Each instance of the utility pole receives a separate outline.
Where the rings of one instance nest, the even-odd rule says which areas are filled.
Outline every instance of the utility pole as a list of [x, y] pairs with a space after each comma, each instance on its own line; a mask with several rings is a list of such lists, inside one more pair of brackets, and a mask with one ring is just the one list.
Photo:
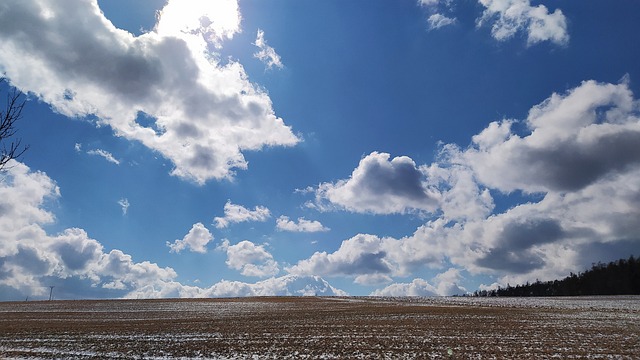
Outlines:
[[53, 288], [56, 286], [49, 286], [50, 288], [50, 292], [49, 301], [53, 300], [52, 299]]

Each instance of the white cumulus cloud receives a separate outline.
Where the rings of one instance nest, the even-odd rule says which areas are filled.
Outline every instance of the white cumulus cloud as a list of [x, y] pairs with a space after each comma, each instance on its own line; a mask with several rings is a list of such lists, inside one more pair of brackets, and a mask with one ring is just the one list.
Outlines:
[[370, 296], [442, 296], [463, 295], [467, 293], [466, 289], [457, 285], [461, 278], [460, 271], [454, 267], [445, 272], [437, 275], [432, 280], [435, 286], [423, 279], [417, 278], [408, 283], [395, 283], [381, 289], [375, 290]]
[[371, 293], [372, 296], [437, 296], [438, 294], [436, 288], [425, 280], [420, 278], [416, 278], [410, 283], [394, 283], [382, 289], [379, 289]]
[[289, 217], [285, 216], [280, 216], [276, 221], [276, 225], [277, 229], [282, 231], [301, 232], [322, 232], [329, 231], [330, 229], [321, 224], [319, 221], [315, 221], [307, 220], [302, 217], [298, 218], [297, 222], [289, 219]]
[[640, 146], [640, 126], [638, 110], [640, 106], [626, 83], [614, 84], [605, 84], [587, 80], [565, 94], [554, 94], [539, 105], [532, 107], [525, 122], [530, 132], [519, 136], [511, 130], [512, 120], [495, 122], [473, 138], [474, 147], [461, 153], [462, 161], [472, 168], [482, 183], [506, 192], [517, 190], [530, 192], [569, 191], [578, 190], [613, 174], [621, 173], [640, 166], [640, 154], [637, 150]]
[[[72, 117], [96, 116], [98, 125], [109, 125], [116, 135], [139, 142], [173, 162], [172, 174], [201, 184], [211, 179], [231, 178], [236, 169], [247, 169], [247, 164], [242, 151], [261, 149], [266, 146], [292, 146], [300, 141], [283, 121], [275, 115], [270, 98], [261, 88], [250, 82], [242, 65], [232, 60], [222, 62], [216, 49], [240, 30], [240, 16], [237, 1], [229, 0], [209, 2], [170, 0], [160, 13], [154, 30], [137, 37], [114, 26], [99, 9], [97, 0], [61, 0], [54, 3], [31, 0], [10, 0], [0, 3], [0, 64], [11, 84], [49, 104], [59, 113]], [[143, 126], [137, 120], [141, 117], [153, 120], [152, 126]]]
[[240, 205], [234, 204], [229, 201], [228, 200], [224, 207], [224, 217], [215, 217], [214, 220], [217, 228], [225, 228], [234, 223], [253, 221], [263, 222], [270, 218], [271, 214], [268, 208], [261, 206], [257, 206], [252, 210], [246, 208]]
[[567, 21], [561, 9], [557, 9], [551, 14], [547, 7], [541, 4], [534, 6], [531, 5], [530, 0], [479, 0], [479, 3], [486, 8], [482, 15], [478, 20], [478, 25], [481, 26], [486, 22], [493, 22], [491, 32], [493, 37], [497, 40], [502, 41], [511, 38], [517, 33], [523, 31], [527, 34], [527, 42], [530, 45], [545, 41], [549, 41], [561, 45], [567, 44], [569, 40], [569, 36], [567, 30]]
[[[310, 275], [315, 274], [323, 276], [346, 276], [371, 275], [375, 274], [382, 275], [389, 275], [394, 273], [394, 266], [389, 259], [383, 245], [383, 240], [376, 236], [372, 235], [359, 234], [350, 239], [343, 241], [339, 249], [332, 253], [322, 252], [316, 252], [310, 258], [299, 261], [298, 263], [285, 269], [291, 274], [306, 275]], [[360, 281], [366, 281], [365, 278], [360, 278]]]
[[248, 276], [263, 277], [273, 276], [279, 272], [279, 268], [278, 263], [274, 260], [272, 255], [267, 251], [264, 245], [257, 245], [247, 240], [242, 241], [232, 246], [229, 241], [225, 239], [219, 246], [218, 249], [226, 252], [227, 256], [226, 264], [232, 269], [240, 271], [242, 275]]
[[336, 288], [320, 277], [316, 276], [305, 276], [285, 275], [280, 277], [273, 277], [253, 283], [234, 281], [222, 280], [208, 288], [185, 285], [175, 281], [158, 282], [140, 287], [126, 295], [127, 298], [168, 298], [225, 297], [270, 296], [348, 296], [346, 292]]
[[201, 223], [195, 223], [192, 227], [189, 232], [185, 235], [183, 239], [175, 240], [174, 243], [166, 242], [166, 245], [170, 248], [170, 252], [180, 253], [181, 251], [186, 250], [199, 253], [206, 253], [207, 251], [206, 245], [214, 238], [208, 229]]
[[[25, 164], [12, 162], [0, 182], [0, 260], [0, 287], [8, 288], [28, 296], [42, 296], [51, 282], [61, 285], [58, 289], [66, 289], [68, 298], [91, 297], [102, 292], [111, 291], [110, 296], [122, 296], [141, 287], [173, 280], [177, 275], [173, 269], [168, 267], [163, 268], [149, 261], [135, 262], [130, 255], [116, 249], [107, 252], [102, 244], [88, 235], [83, 229], [69, 228], [56, 235], [49, 235], [42, 227], [54, 220], [54, 215], [46, 209], [46, 201], [59, 198], [60, 192], [56, 184], [44, 173], [31, 171]], [[64, 286], [65, 282], [75, 282], [73, 286]], [[86, 286], [80, 287], [76, 284], [85, 282]]]
[[390, 155], [386, 153], [373, 152], [361, 160], [349, 179], [340, 180], [334, 183], [324, 183], [319, 185], [316, 194], [316, 202], [321, 209], [325, 201], [349, 211], [363, 213], [384, 214], [418, 212], [432, 212], [437, 209], [440, 196], [436, 190], [428, 186], [424, 173], [419, 169], [411, 158], [404, 156], [396, 157], [390, 160]]
[[[456, 267], [430, 280], [418, 279], [411, 282], [391, 284], [376, 294], [451, 294], [465, 291], [460, 285], [460, 268], [474, 274], [493, 274], [501, 284], [560, 278], [590, 266], [592, 262], [614, 260], [637, 253], [639, 244], [640, 182], [640, 103], [629, 88], [629, 80], [626, 76], [619, 84], [612, 84], [587, 81], [562, 94], [553, 94], [540, 104], [532, 106], [525, 120], [508, 119], [491, 123], [472, 139], [472, 145], [464, 149], [452, 144], [444, 144], [435, 162], [429, 165], [407, 167], [424, 174], [418, 189], [430, 189], [439, 194], [440, 206], [434, 217], [408, 236], [398, 238], [359, 234], [343, 241], [337, 250], [317, 252], [285, 269], [293, 274], [350, 277], [358, 284], [387, 284], [397, 277], [406, 277], [422, 267], [441, 268], [450, 264]], [[496, 212], [492, 192], [510, 196], [522, 196], [527, 200], [511, 208]], [[361, 163], [350, 179], [330, 185], [329, 189], [347, 189], [358, 181], [371, 165]], [[390, 167], [385, 157], [370, 162]], [[516, 132], [513, 125], [522, 122], [527, 126]], [[346, 206], [356, 207], [347, 201], [340, 200]], [[367, 192], [359, 191], [366, 198]], [[377, 178], [393, 178], [382, 175]]]
[[274, 277], [254, 283], [247, 283], [235, 281], [221, 281], [205, 291], [208, 296], [221, 297], [260, 296], [346, 296], [347, 293], [330, 285], [327, 281], [317, 276], [305, 276], [286, 275], [276, 278]]

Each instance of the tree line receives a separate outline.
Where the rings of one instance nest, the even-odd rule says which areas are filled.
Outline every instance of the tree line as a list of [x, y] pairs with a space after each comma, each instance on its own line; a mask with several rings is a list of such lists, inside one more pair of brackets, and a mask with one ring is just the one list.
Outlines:
[[564, 279], [543, 282], [539, 281], [513, 286], [509, 285], [505, 288], [499, 287], [493, 290], [474, 291], [474, 296], [495, 296], [516, 297], [539, 296], [572, 296], [595, 295], [640, 295], [640, 259], [631, 256], [627, 259], [622, 259], [605, 264], [600, 262], [594, 264], [590, 270], [576, 274], [572, 273]]

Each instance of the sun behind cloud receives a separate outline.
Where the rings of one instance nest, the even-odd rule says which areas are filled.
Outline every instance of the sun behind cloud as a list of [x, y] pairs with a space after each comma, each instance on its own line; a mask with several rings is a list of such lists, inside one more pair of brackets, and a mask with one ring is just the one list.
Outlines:
[[171, 0], [167, 4], [158, 14], [159, 20], [154, 31], [161, 35], [178, 35], [181, 33], [187, 33], [191, 34], [198, 33], [207, 35], [209, 41], [213, 41], [219, 45], [220, 41], [231, 38], [240, 31], [240, 26], [241, 18], [237, 0], [202, 1], [196, 0]]

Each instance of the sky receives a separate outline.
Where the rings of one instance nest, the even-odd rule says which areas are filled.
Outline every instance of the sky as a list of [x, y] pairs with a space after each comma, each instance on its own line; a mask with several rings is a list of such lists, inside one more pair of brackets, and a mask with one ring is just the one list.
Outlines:
[[48, 299], [51, 285], [55, 299], [259, 296], [264, 295], [445, 296], [540, 280], [554, 280], [588, 269], [593, 264], [640, 254], [640, 1], [426, 0], [311, 1], [303, 0], [140, 0], [7, 0], [0, 2], [0, 69], [7, 81], [0, 86], [2, 100], [13, 86], [23, 92], [26, 103], [16, 136], [31, 147], [0, 174], [0, 300]]

